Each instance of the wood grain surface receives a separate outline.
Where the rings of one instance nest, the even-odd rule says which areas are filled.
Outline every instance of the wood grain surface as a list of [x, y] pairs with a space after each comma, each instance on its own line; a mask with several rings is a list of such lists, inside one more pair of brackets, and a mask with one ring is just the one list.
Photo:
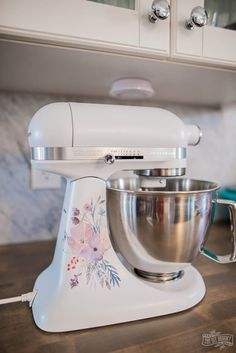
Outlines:
[[[193, 308], [177, 314], [116, 325], [92, 329], [59, 334], [45, 333], [36, 327], [32, 318], [31, 311], [26, 303], [17, 303], [0, 306], [0, 353], [102, 353], [114, 352], [119, 353], [182, 353], [223, 352], [227, 353], [236, 352], [236, 264], [230, 264], [222, 265], [215, 263], [200, 255], [193, 264], [203, 275], [207, 289], [206, 295], [202, 302]], [[50, 262], [53, 254], [55, 242], [51, 241], [2, 246], [0, 248], [0, 298], [11, 297], [31, 290], [37, 276]], [[230, 247], [229, 229], [224, 225], [214, 225], [210, 233], [208, 243], [210, 248], [223, 253]], [[202, 334], [211, 331], [215, 330], [225, 334], [234, 334], [234, 345], [221, 350], [213, 346], [207, 347], [202, 345]]]

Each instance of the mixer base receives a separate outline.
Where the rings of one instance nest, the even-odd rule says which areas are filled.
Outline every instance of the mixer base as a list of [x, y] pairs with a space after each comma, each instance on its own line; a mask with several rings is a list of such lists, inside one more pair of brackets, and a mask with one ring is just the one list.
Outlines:
[[142, 278], [155, 283], [159, 283], [164, 282], [176, 280], [182, 278], [184, 274], [184, 271], [180, 271], [168, 273], [154, 273], [143, 271], [139, 269], [134, 269], [134, 271], [138, 276], [142, 277]]
[[40, 275], [36, 283], [35, 287], [38, 291], [32, 306], [34, 320], [37, 326], [41, 329], [48, 332], [63, 332], [90, 328], [115, 324], [165, 315], [182, 311], [191, 308], [200, 302], [205, 294], [205, 284], [199, 272], [191, 266], [185, 269], [183, 277], [175, 281], [174, 280], [163, 283], [156, 283], [142, 279], [132, 274], [122, 266], [122, 282], [119, 288], [109, 290], [98, 288], [92, 289], [85, 285], [81, 286], [80, 290], [67, 290], [63, 285], [56, 288], [53, 279], [53, 268], [49, 268]]
[[[205, 294], [205, 285], [201, 275], [195, 268], [190, 265], [184, 268], [184, 276], [176, 280], [170, 280], [163, 283], [156, 283], [145, 280], [127, 269], [122, 263], [109, 243], [102, 260], [89, 263], [85, 261], [83, 257], [74, 255], [71, 251], [72, 242], [68, 243], [68, 234], [73, 234], [73, 225], [70, 216], [72, 212], [89, 208], [91, 198], [103, 206], [106, 195], [103, 180], [96, 178], [83, 178], [67, 184], [67, 190], [63, 208], [62, 216], [55, 253], [52, 264], [40, 274], [36, 281], [34, 289], [37, 293], [32, 304], [33, 317], [36, 324], [40, 329], [49, 332], [63, 332], [90, 328], [154, 317], [179, 312], [192, 307], [201, 301]], [[86, 233], [87, 229], [84, 224], [82, 235]], [[81, 238], [81, 232], [76, 235]]]

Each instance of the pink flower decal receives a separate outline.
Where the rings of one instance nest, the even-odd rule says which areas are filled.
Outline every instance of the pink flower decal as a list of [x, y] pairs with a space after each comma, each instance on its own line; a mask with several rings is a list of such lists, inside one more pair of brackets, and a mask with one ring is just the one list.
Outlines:
[[74, 255], [73, 257], [67, 265], [67, 269], [68, 271], [76, 269], [76, 265], [77, 265], [79, 261]]
[[106, 252], [110, 247], [110, 242], [109, 237], [106, 231], [105, 230], [101, 230], [103, 231], [100, 234], [100, 239], [101, 243], [105, 250]]
[[83, 222], [80, 222], [79, 224], [72, 228], [71, 229], [70, 235], [67, 240], [70, 248], [76, 255], [82, 255], [82, 253], [88, 246], [88, 242], [91, 237], [92, 237], [93, 231], [90, 225]]
[[88, 212], [92, 211], [92, 205], [88, 203], [87, 202], [84, 206], [84, 210], [86, 211], [90, 211]]
[[94, 236], [90, 239], [89, 244], [91, 252], [91, 256], [90, 261], [96, 262], [103, 259], [103, 256], [106, 250], [106, 249], [101, 241], [101, 240], [100, 236], [96, 236], [98, 235]]
[[80, 284], [78, 277], [84, 275], [86, 279], [86, 283], [94, 283], [98, 282], [101, 286], [110, 289], [115, 286], [120, 286], [120, 279], [117, 271], [104, 257], [110, 246], [110, 241], [106, 229], [106, 212], [103, 206], [105, 201], [99, 196], [95, 204], [92, 199], [90, 203], [85, 203], [83, 207], [83, 211], [77, 208], [73, 208], [71, 218], [72, 226], [66, 236], [68, 246], [74, 256], [67, 265], [67, 271], [76, 271], [70, 281], [71, 289]]

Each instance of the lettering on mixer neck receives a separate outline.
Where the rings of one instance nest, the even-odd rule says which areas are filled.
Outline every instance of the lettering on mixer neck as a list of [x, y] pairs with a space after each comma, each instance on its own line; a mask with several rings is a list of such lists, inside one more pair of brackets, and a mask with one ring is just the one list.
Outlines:
[[81, 147], [77, 147], [33, 147], [31, 150], [31, 156], [32, 160], [36, 161], [55, 160], [98, 160], [102, 159], [108, 154], [113, 155], [118, 159], [143, 159], [158, 160], [181, 159], [186, 159], [186, 147], [168, 148], [163, 148], [159, 147], [155, 148], [139, 147], [88, 147], [83, 146]]

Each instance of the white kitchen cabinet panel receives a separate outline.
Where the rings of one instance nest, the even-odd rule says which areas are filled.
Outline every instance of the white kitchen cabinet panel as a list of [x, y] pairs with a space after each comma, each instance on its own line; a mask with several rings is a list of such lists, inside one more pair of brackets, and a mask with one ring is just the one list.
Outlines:
[[153, 1], [154, 0], [140, 0], [140, 47], [154, 50], [160, 53], [160, 55], [164, 55], [169, 56], [170, 40], [170, 16], [164, 20], [159, 20], [155, 23], [151, 23], [149, 20], [148, 15], [150, 13]]
[[203, 34], [203, 57], [215, 59], [221, 61], [230, 62], [234, 62], [236, 65], [236, 0], [204, 0], [204, 7], [208, 14], [208, 25], [204, 27]]
[[205, 26], [203, 33], [203, 57], [211, 59], [216, 59], [217, 61], [228, 62], [232, 62], [236, 65], [236, 31], [227, 29], [209, 26]]
[[171, 5], [171, 9], [172, 19], [171, 24], [172, 46], [172, 55], [176, 57], [202, 57], [202, 52], [203, 28], [197, 28], [191, 31], [186, 29], [185, 24], [186, 20], [189, 19], [192, 9], [197, 6], [203, 6], [205, 0], [172, 0]]
[[135, 2], [135, 9], [130, 9], [84, 0], [52, 0], [48, 1], [30, 0], [0, 0], [0, 33], [7, 35], [25, 37], [30, 37], [36, 39], [49, 39], [56, 42], [74, 42], [83, 40], [107, 42], [131, 46], [139, 46], [139, 20], [138, 1]]
[[[170, 17], [164, 20], [159, 20], [155, 23], [151, 23], [148, 16], [152, 7], [153, 0], [52, 0], [48, 1], [30, 0], [0, 0], [0, 39], [27, 41], [35, 43], [59, 45], [69, 47], [122, 54], [130, 54], [134, 56], [156, 59], [161, 58], [170, 61], [186, 62], [203, 65], [215, 66], [232, 69], [236, 69], [236, 29], [236, 6], [236, 0], [170, 0]], [[185, 25], [186, 20], [190, 18], [191, 10], [198, 5], [206, 8], [209, 14], [209, 24], [201, 28], [196, 27], [192, 30], [188, 30]]]
[[[171, 30], [172, 42], [171, 55], [175, 58], [180, 58], [197, 62], [206, 62], [210, 64], [216, 64], [228, 65], [232, 67], [236, 67], [236, 0], [172, 0], [171, 4], [172, 10], [172, 15]], [[200, 28], [195, 26], [193, 30], [189, 30], [185, 27], [185, 23], [190, 17], [192, 9], [198, 6], [204, 7], [207, 11], [209, 17], [207, 25]], [[232, 10], [232, 6], [235, 6], [234, 10]]]

